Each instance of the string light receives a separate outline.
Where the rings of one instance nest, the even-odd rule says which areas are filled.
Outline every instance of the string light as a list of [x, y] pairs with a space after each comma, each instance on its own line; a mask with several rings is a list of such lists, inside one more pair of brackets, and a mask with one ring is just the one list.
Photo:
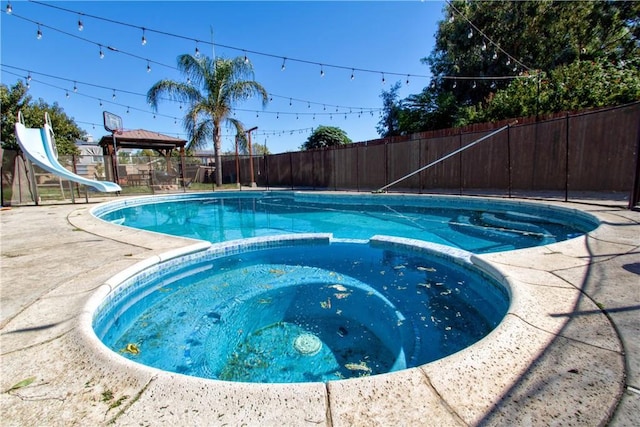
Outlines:
[[11, 14], [12, 12], [12, 6], [10, 2], [9, 1], [6, 7], [6, 12], [7, 14]]
[[483, 39], [483, 43], [481, 49], [482, 51], [486, 51], [487, 47], [486, 43]]
[[68, 99], [70, 96], [68, 91], [65, 92], [65, 97]]
[[356, 71], [352, 68], [350, 79], [353, 80], [354, 80], [355, 77], [354, 72]]
[[385, 77], [383, 72], [382, 74], [382, 85], [386, 84], [385, 83]]
[[37, 34], [36, 36], [39, 41], [41, 39], [43, 34], [42, 33], [40, 26], [40, 24], [38, 24]]
[[112, 99], [115, 100], [116, 98], [116, 92], [114, 88], [113, 90]]
[[281, 67], [281, 71], [285, 71], [286, 66], [285, 68], [285, 66], [286, 58], [283, 58], [283, 61]]
[[200, 53], [197, 42], [196, 40], [196, 44], [194, 56], [197, 58], [200, 56]]
[[151, 71], [151, 69], [149, 61], [147, 61], [147, 73], [150, 73]]
[[470, 29], [468, 35], [467, 34], [468, 39], [471, 39], [473, 36], [473, 29]]
[[320, 73], [321, 77], [324, 77], [325, 73], [323, 69], [323, 65], [321, 63], [320, 65], [320, 69], [321, 67]]
[[143, 26], [142, 30], [142, 34], [141, 43], [143, 46], [147, 44], [147, 40], [145, 36], [145, 29]]
[[407, 75], [406, 81], [406, 85], [409, 85], [410, 83], [410, 78], [409, 80], [410, 75]]
[[79, 16], [78, 23], [78, 31], [83, 31], [84, 27], [84, 26], [80, 17]]
[[247, 64], [249, 63], [249, 60], [247, 56], [246, 51], [244, 51], [244, 63]]
[[99, 45], [99, 57], [100, 59], [104, 59], [104, 53], [102, 49], [102, 47], [103, 46]]
[[77, 85], [75, 81], [74, 84], [73, 91], [76, 92], [78, 91]]

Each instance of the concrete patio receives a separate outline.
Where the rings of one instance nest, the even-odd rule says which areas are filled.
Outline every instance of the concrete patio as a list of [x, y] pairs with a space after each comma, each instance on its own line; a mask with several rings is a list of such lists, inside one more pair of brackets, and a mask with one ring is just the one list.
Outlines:
[[602, 220], [602, 225], [589, 235], [549, 246], [479, 256], [480, 261], [504, 274], [512, 287], [513, 303], [502, 324], [487, 337], [469, 348], [430, 364], [385, 375], [326, 383], [284, 384], [232, 383], [200, 379], [143, 367], [96, 345], [82, 320], [88, 299], [113, 275], [145, 259], [195, 243], [191, 240], [164, 236], [107, 224], [92, 217], [88, 211], [101, 199], [90, 199], [90, 203], [16, 207], [0, 211], [1, 253], [0, 347], [1, 357], [0, 402], [2, 425], [322, 425], [331, 426], [364, 425], [591, 425], [636, 426], [640, 421], [640, 212], [629, 211], [620, 200], [600, 199], [596, 196], [580, 203], [545, 202], [590, 212]]

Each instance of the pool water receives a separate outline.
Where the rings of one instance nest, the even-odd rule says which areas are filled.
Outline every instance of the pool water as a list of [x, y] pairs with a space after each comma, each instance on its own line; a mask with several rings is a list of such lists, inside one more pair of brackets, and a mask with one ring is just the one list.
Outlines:
[[144, 274], [135, 280], [138, 288], [127, 291], [128, 297], [103, 309], [94, 322], [95, 333], [107, 346], [131, 360], [165, 370], [194, 376], [232, 381], [288, 383], [295, 382], [320, 382], [379, 374], [421, 365], [457, 352], [487, 335], [503, 319], [509, 304], [508, 291], [496, 280], [461, 259], [456, 261], [436, 253], [387, 243], [332, 240], [328, 243], [290, 244], [187, 262], [167, 275]]
[[236, 192], [164, 198], [143, 198], [111, 204], [95, 213], [104, 220], [130, 227], [213, 242], [292, 233], [332, 233], [336, 238], [367, 239], [374, 235], [385, 235], [418, 239], [463, 249], [475, 253], [486, 253], [524, 248], [549, 244], [573, 238], [595, 229], [598, 224], [595, 219], [581, 212], [539, 205], [472, 198], [412, 196], [364, 195], [340, 196], [277, 192]]

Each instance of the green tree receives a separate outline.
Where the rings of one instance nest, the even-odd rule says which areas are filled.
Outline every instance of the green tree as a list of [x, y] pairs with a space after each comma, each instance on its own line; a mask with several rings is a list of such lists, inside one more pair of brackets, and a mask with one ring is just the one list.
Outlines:
[[165, 95], [175, 101], [186, 102], [188, 106], [183, 122], [190, 140], [189, 148], [203, 147], [208, 139], [212, 136], [216, 163], [216, 183], [219, 187], [222, 183], [221, 156], [221, 146], [222, 124], [228, 124], [235, 127], [237, 133], [244, 133], [244, 125], [232, 116], [233, 109], [238, 102], [246, 100], [256, 95], [262, 98], [264, 106], [268, 100], [268, 92], [254, 79], [253, 66], [241, 56], [234, 59], [199, 57], [185, 54], [178, 57], [178, 68], [187, 78], [187, 83], [168, 80], [162, 80], [153, 85], [147, 93], [147, 100], [156, 111], [161, 98]]
[[[595, 1], [591, 2], [538, 1], [472, 2], [453, 0], [444, 7], [444, 18], [439, 24], [433, 51], [428, 57], [422, 59], [434, 75], [430, 88], [422, 93], [422, 103], [404, 102], [404, 108], [420, 121], [418, 126], [421, 130], [432, 129], [444, 123], [440, 120], [433, 120], [434, 114], [446, 119], [448, 115], [456, 125], [487, 119], [495, 120], [522, 115], [560, 111], [570, 104], [582, 108], [620, 103], [633, 98], [634, 81], [629, 82], [627, 93], [615, 95], [612, 90], [604, 91], [601, 87], [614, 87], [619, 80], [635, 79], [637, 75], [633, 70], [640, 55], [640, 2]], [[593, 70], [600, 80], [587, 73], [590, 64], [599, 64]], [[562, 92], [561, 87], [579, 89], [566, 93], [564, 97], [556, 98]], [[488, 106], [496, 101], [500, 105]], [[482, 110], [491, 109], [491, 113]]]
[[347, 144], [353, 142], [348, 137], [344, 130], [333, 126], [325, 126], [321, 125], [314, 130], [307, 140], [301, 147], [302, 150], [307, 150]]
[[[15, 138], [15, 124], [18, 112], [26, 109], [32, 99], [27, 93], [28, 89], [20, 79], [16, 84], [9, 88], [5, 84], [0, 84], [1, 125], [1, 134], [2, 148], [16, 150], [19, 148]], [[39, 125], [42, 125], [42, 118]]]
[[399, 126], [401, 106], [398, 101], [398, 92], [401, 86], [400, 82], [394, 83], [387, 92], [383, 90], [380, 96], [383, 101], [383, 106], [380, 120], [376, 128], [379, 135], [384, 138], [401, 134]]
[[27, 87], [19, 80], [11, 89], [4, 85], [0, 85], [0, 101], [2, 105], [2, 147], [9, 149], [19, 149], [15, 136], [15, 123], [18, 111], [22, 111], [26, 127], [38, 128], [43, 126], [46, 112], [48, 115], [54, 132], [58, 155], [72, 155], [80, 153], [75, 143], [79, 139], [84, 138], [86, 135], [56, 102], [51, 106], [41, 99], [35, 103], [27, 93]]

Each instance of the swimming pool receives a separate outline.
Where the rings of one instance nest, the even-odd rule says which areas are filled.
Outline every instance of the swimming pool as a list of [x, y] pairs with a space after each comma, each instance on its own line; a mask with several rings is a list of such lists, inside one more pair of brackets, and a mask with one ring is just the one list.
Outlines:
[[412, 238], [459, 248], [475, 253], [489, 253], [551, 244], [582, 235], [598, 227], [599, 223], [593, 216], [576, 210], [530, 203], [466, 197], [411, 195], [376, 195], [358, 194], [342, 195], [290, 192], [227, 192], [144, 197], [113, 202], [92, 210], [94, 215], [106, 221], [134, 228], [215, 242], [292, 233], [332, 233], [335, 238], [368, 239], [375, 234]]
[[[485, 336], [500, 322], [509, 305], [509, 284], [496, 268], [460, 261], [473, 259], [475, 255], [551, 244], [583, 235], [600, 225], [593, 216], [576, 210], [522, 202], [443, 196], [332, 194], [281, 192], [228, 192], [144, 197], [120, 200], [93, 208], [91, 214], [105, 221], [123, 226], [208, 241], [213, 252], [226, 258], [228, 250], [240, 256], [234, 262], [253, 260], [231, 274], [232, 278], [253, 277], [256, 286], [267, 285], [257, 293], [219, 278], [220, 260], [212, 261], [208, 249], [172, 258], [170, 262], [143, 263], [139, 269], [109, 283], [110, 290], [93, 314], [93, 328], [111, 349], [128, 358], [170, 371], [208, 378], [241, 381], [275, 382], [328, 381], [419, 366], [456, 352]], [[407, 274], [407, 281], [396, 286], [403, 290], [412, 289], [416, 294], [401, 301], [387, 291], [391, 284], [362, 272], [347, 271], [340, 263], [361, 264], [362, 244], [383, 239], [406, 239], [414, 243], [405, 246], [431, 253], [432, 258], [420, 262], [422, 271], [415, 262], [382, 267], [386, 258], [395, 259], [400, 256], [390, 249], [378, 259], [377, 273], [386, 278]], [[352, 295], [360, 304], [379, 292], [378, 304], [362, 312], [371, 318], [358, 315], [342, 325], [335, 315], [324, 326], [313, 329], [308, 323], [311, 318], [321, 318], [322, 309], [341, 307], [334, 302]], [[292, 237], [327, 233], [335, 244], [319, 265], [314, 247], [287, 248]], [[343, 348], [361, 356], [353, 360], [339, 355], [314, 371], [304, 367], [309, 357], [335, 355], [350, 331], [373, 346], [347, 345]], [[227, 282], [229, 294], [212, 295], [203, 308], [194, 309], [200, 280], [190, 280], [204, 270], [219, 282], [202, 281], [209, 292]], [[435, 302], [426, 314], [422, 309], [432, 301], [419, 295], [459, 293], [464, 282], [475, 282], [473, 294], [487, 299], [464, 296], [454, 302]], [[321, 310], [295, 324], [274, 302], [300, 300], [298, 311]], [[443, 351], [411, 350], [423, 338], [419, 330], [422, 326], [438, 330], [438, 334], [424, 342], [445, 343]], [[351, 279], [347, 282], [311, 280], [299, 271], [308, 273], [312, 267]], [[272, 281], [272, 271], [287, 272], [290, 267], [300, 268], [289, 288]], [[452, 283], [425, 275], [421, 281], [414, 276], [429, 271], [434, 256], [442, 261], [434, 271], [444, 271], [444, 277], [455, 278]], [[265, 263], [262, 248], [250, 246], [257, 242], [277, 245], [275, 258]], [[302, 368], [292, 375], [278, 376], [265, 360], [281, 360], [277, 369]], [[254, 351], [266, 335], [266, 347], [275, 348], [278, 341], [286, 342], [279, 353]], [[188, 290], [179, 294], [193, 305], [181, 306], [171, 299], [175, 287]], [[179, 327], [184, 317], [186, 326], [173, 334], [177, 339], [160, 340], [166, 328]], [[399, 333], [406, 318], [413, 327], [410, 333]], [[265, 371], [256, 376], [248, 375], [258, 366]], [[281, 265], [287, 254], [300, 257]], [[183, 350], [168, 358], [167, 348]], [[155, 332], [149, 336], [145, 331], [152, 321]], [[254, 320], [253, 312], [261, 313], [262, 322]], [[253, 273], [249, 274], [255, 263], [262, 265]], [[375, 317], [386, 312], [384, 323]], [[333, 248], [344, 256], [336, 258]], [[174, 314], [169, 307], [181, 307]], [[450, 320], [459, 316], [459, 325]], [[269, 294], [272, 286], [279, 290]]]
[[208, 250], [148, 266], [118, 285], [95, 312], [93, 326], [98, 337], [112, 350], [133, 361], [164, 370], [198, 377], [231, 381], [270, 383], [322, 382], [381, 374], [419, 366], [452, 354], [480, 340], [500, 323], [509, 305], [509, 290], [503, 278], [476, 266], [471, 253], [417, 240], [379, 236], [366, 241], [332, 239], [329, 235], [310, 234], [248, 239], [238, 242], [213, 245]]

